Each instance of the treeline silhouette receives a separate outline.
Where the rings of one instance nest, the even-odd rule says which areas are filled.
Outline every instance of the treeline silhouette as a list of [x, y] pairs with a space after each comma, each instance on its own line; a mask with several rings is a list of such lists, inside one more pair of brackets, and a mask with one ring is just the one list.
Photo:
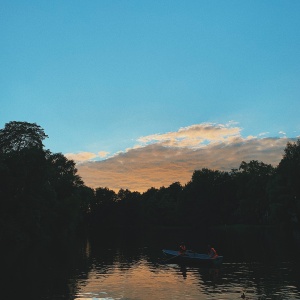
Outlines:
[[300, 139], [293, 143], [287, 143], [282, 159], [277, 167], [254, 160], [247, 162], [241, 162], [239, 168], [226, 172], [204, 168], [200, 170], [195, 170], [190, 181], [185, 186], [176, 181], [168, 187], [150, 188], [144, 193], [122, 189], [116, 192], [107, 187], [91, 188], [86, 186], [78, 174], [74, 161], [68, 159], [60, 153], [52, 153], [44, 148], [43, 141], [47, 136], [39, 125], [32, 123], [11, 121], [0, 132], [0, 243], [18, 251], [37, 243], [49, 244], [54, 241], [62, 241], [82, 231], [89, 231], [99, 232], [116, 228], [129, 229], [166, 226], [184, 226], [196, 228], [207, 228], [213, 225], [245, 224], [282, 226], [287, 230], [298, 228], [300, 213]]

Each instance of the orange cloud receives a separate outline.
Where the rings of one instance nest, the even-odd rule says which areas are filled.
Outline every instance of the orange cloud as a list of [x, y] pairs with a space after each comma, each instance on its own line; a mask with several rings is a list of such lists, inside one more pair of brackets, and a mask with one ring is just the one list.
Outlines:
[[[208, 124], [201, 124], [183, 128], [176, 132], [149, 136], [140, 138], [139, 141], [146, 144], [126, 150], [126, 152], [121, 152], [105, 160], [82, 163], [77, 166], [79, 174], [83, 179], [86, 185], [94, 188], [99, 187], [107, 187], [116, 191], [122, 188], [142, 192], [152, 187], [158, 188], [164, 186], [168, 186], [174, 182], [178, 181], [183, 184], [187, 183], [191, 178], [193, 171], [203, 168], [208, 168], [218, 170], [230, 170], [234, 168], [238, 168], [242, 161], [258, 160], [274, 165], [278, 164], [282, 157], [284, 149], [289, 139], [285, 138], [262, 138], [250, 137], [244, 138], [240, 136], [241, 129], [236, 127]], [[193, 140], [196, 139], [198, 143]]]
[[144, 144], [159, 143], [167, 146], [178, 147], [201, 147], [206, 141], [215, 142], [223, 142], [233, 137], [240, 136], [241, 129], [237, 127], [230, 127], [231, 124], [224, 125], [220, 124], [206, 123], [202, 123], [204, 124], [199, 124], [181, 128], [176, 132], [170, 132], [163, 134], [156, 134], [143, 137], [139, 138], [138, 141]]
[[73, 160], [78, 163], [95, 159], [96, 158], [102, 158], [106, 157], [109, 153], [110, 152], [101, 151], [97, 153], [97, 154], [89, 152], [71, 153], [66, 153], [65, 155], [68, 159]]

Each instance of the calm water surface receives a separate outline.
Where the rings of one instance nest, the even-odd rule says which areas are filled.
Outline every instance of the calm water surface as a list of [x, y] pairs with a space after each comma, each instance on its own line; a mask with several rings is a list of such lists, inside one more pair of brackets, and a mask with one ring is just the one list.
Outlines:
[[155, 265], [147, 261], [147, 256], [135, 262], [130, 267], [125, 263], [117, 262], [112, 265], [103, 267], [102, 262], [96, 262], [88, 274], [83, 273], [76, 278], [77, 284], [74, 294], [74, 299], [177, 299], [241, 299], [241, 292], [244, 291], [247, 299], [300, 299], [299, 290], [299, 286], [290, 273], [292, 268], [291, 264], [285, 262], [271, 266], [260, 263], [225, 263], [220, 269], [210, 269], [182, 266], [176, 264], [160, 265]]
[[[155, 232], [157, 233], [132, 235], [127, 233], [114, 236], [103, 235], [87, 239], [67, 254], [59, 259], [47, 260], [41, 271], [41, 265], [30, 263], [31, 269], [26, 271], [28, 278], [24, 278], [24, 273], [18, 278], [23, 282], [23, 290], [18, 290], [22, 285], [15, 279], [14, 284], [15, 290], [11, 290], [10, 296], [21, 296], [15, 299], [37, 299], [108, 300], [123, 299], [121, 300], [180, 299], [240, 299], [243, 291], [247, 299], [300, 299], [300, 282], [299, 263], [297, 259], [297, 250], [287, 251], [286, 241], [276, 235], [260, 233], [228, 233], [203, 235], [195, 240], [195, 235], [189, 235], [183, 232]], [[172, 264], [172, 260], [164, 264], [165, 258], [162, 253], [163, 248], [175, 248], [184, 239], [190, 242], [190, 249], [204, 251], [208, 242], [215, 241], [214, 245], [220, 253], [224, 255], [225, 260], [220, 268], [207, 268], [196, 266]]]

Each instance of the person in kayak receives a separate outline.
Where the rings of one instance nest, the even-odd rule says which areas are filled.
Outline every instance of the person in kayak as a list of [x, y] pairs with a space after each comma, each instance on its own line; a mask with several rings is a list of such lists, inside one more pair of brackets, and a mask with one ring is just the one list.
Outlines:
[[186, 247], [184, 243], [181, 243], [179, 247], [179, 253], [180, 255], [184, 255], [186, 251]]
[[209, 257], [214, 259], [218, 257], [218, 255], [215, 249], [209, 245], [208, 246], [208, 255], [211, 256]]

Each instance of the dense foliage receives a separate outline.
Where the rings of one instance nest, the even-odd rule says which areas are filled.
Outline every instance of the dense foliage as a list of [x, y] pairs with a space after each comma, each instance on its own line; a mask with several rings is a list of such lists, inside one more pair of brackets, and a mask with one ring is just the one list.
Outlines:
[[187, 226], [199, 228], [209, 227], [213, 225], [247, 224], [254, 225], [279, 225], [285, 228], [291, 228], [297, 226], [300, 215], [300, 140], [295, 143], [288, 143], [282, 160], [277, 168], [259, 161], [242, 162], [239, 168], [226, 172], [204, 168], [200, 170], [195, 170], [190, 181], [183, 187], [178, 181], [167, 187], [162, 187], [158, 189], [152, 187], [142, 194], [121, 190], [117, 193], [107, 188], [96, 188], [96, 200], [91, 208], [91, 222], [92, 228], [123, 226]]
[[49, 150], [44, 150], [43, 141], [47, 136], [38, 125], [25, 122], [9, 122], [0, 132], [0, 236], [1, 244], [11, 248], [20, 249], [36, 243], [47, 243], [54, 240], [63, 239], [72, 234], [84, 220], [88, 208], [86, 204], [87, 195], [93, 195], [93, 191], [84, 185], [81, 179], [76, 173], [75, 162], [66, 159], [61, 153], [52, 154]]
[[150, 188], [143, 193], [121, 189], [118, 193], [106, 187], [100, 187], [94, 190], [86, 186], [77, 174], [75, 163], [60, 153], [53, 153], [44, 149], [43, 140], [47, 137], [42, 128], [34, 123], [20, 122], [9, 122], [0, 132], [0, 240], [2, 244], [20, 248], [25, 247], [33, 243], [48, 243], [54, 240], [63, 239], [77, 232], [83, 227], [95, 231], [114, 228], [137, 228], [151, 226], [179, 226], [208, 227], [212, 225], [237, 224], [274, 225], [284, 225], [287, 229], [297, 225], [300, 214], [300, 139], [295, 143], [287, 143], [281, 163], [276, 167], [257, 161], [241, 162], [239, 168], [226, 172], [204, 168], [200, 170], [195, 170], [190, 181], [184, 187], [177, 181], [168, 187]]

